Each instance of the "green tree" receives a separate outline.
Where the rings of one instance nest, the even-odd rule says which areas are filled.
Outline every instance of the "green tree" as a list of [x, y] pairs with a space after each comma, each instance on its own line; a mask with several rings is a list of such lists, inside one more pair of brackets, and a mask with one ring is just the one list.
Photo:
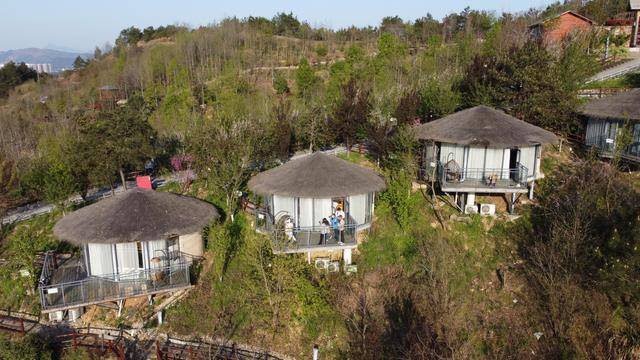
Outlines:
[[420, 100], [420, 107], [418, 111], [420, 115], [422, 122], [426, 122], [437, 119], [454, 112], [461, 104], [460, 94], [453, 90], [449, 84], [441, 83], [436, 80], [431, 80], [424, 87], [419, 90]]
[[0, 216], [3, 216], [6, 210], [10, 207], [13, 202], [18, 184], [18, 179], [15, 167], [13, 163], [7, 159], [7, 157], [0, 151]]
[[341, 88], [341, 98], [334, 108], [333, 115], [331, 119], [331, 127], [336, 134], [339, 140], [343, 142], [349, 150], [356, 140], [356, 135], [364, 129], [371, 108], [369, 103], [370, 89], [359, 85], [353, 78]]
[[301, 24], [299, 20], [291, 13], [286, 13], [282, 12], [277, 14], [272, 20], [275, 28], [275, 35], [282, 35], [299, 36], [301, 33]]
[[80, 56], [77, 56], [73, 63], [73, 67], [75, 70], [79, 70], [83, 69], [88, 65], [88, 61], [84, 59]]
[[310, 97], [315, 86], [318, 81], [318, 79], [308, 61], [306, 58], [302, 58], [299, 63], [298, 67], [295, 73], [296, 89], [297, 87], [298, 95], [302, 98], [308, 98]]
[[483, 104], [501, 108], [507, 108], [511, 114], [530, 123], [566, 134], [579, 128], [578, 120], [574, 115], [579, 102], [577, 92], [582, 81], [586, 79], [595, 66], [580, 42], [576, 41], [557, 56], [538, 43], [528, 42], [521, 47], [510, 49], [508, 53], [503, 55], [477, 55], [467, 69], [458, 87], [462, 95], [463, 104], [467, 107]]
[[275, 72], [273, 79], [273, 87], [277, 94], [281, 95], [284, 94], [288, 94], [290, 91], [287, 80], [281, 72]]
[[257, 120], [237, 115], [230, 114], [213, 122], [205, 125], [198, 131], [191, 134], [187, 140], [187, 149], [194, 157], [194, 168], [200, 177], [204, 179], [209, 190], [224, 200], [229, 220], [234, 221], [237, 208], [238, 194], [242, 186], [247, 180], [252, 170], [251, 165], [259, 164], [259, 154], [264, 150], [262, 146], [265, 139], [261, 131], [264, 125]]
[[118, 38], [116, 40], [116, 46], [127, 46], [136, 45], [139, 41], [143, 39], [143, 32], [137, 28], [132, 26], [121, 31]]
[[145, 162], [155, 155], [154, 145], [157, 135], [143, 115], [141, 109], [135, 106], [137, 99], [132, 98], [127, 106], [106, 112], [87, 114], [79, 120], [78, 138], [73, 141], [69, 151], [75, 154], [72, 159], [73, 167], [77, 167], [79, 172], [83, 173], [95, 184], [108, 184], [113, 186], [113, 176], [119, 173], [122, 184], [126, 189], [126, 183], [124, 173], [125, 169], [140, 169]]
[[23, 177], [23, 186], [37, 197], [45, 200], [50, 203], [62, 206], [68, 198], [79, 190], [77, 183], [68, 164], [62, 159], [50, 157], [45, 157], [36, 160], [31, 166], [29, 170]]
[[28, 67], [23, 62], [17, 65], [13, 62], [7, 62], [0, 70], [0, 99], [8, 96], [10, 90], [23, 83], [29, 80], [36, 80], [38, 76], [36, 71]]
[[53, 359], [53, 355], [51, 351], [44, 342], [35, 335], [28, 335], [22, 338], [16, 339], [9, 339], [5, 334], [0, 334], [0, 358], [5, 359], [36, 360], [40, 360]]
[[512, 233], [523, 262], [522, 272], [533, 293], [531, 298], [544, 333], [549, 338], [545, 343], [543, 358], [555, 354], [564, 354], [570, 357], [594, 358], [612, 356], [619, 358], [629, 357], [638, 346], [638, 321], [636, 304], [640, 299], [640, 289], [637, 284], [637, 273], [640, 256], [637, 250], [640, 245], [640, 209], [637, 205], [640, 194], [632, 184], [613, 167], [595, 160], [578, 162], [574, 167], [563, 167], [543, 183], [537, 205], [532, 209], [530, 222]]

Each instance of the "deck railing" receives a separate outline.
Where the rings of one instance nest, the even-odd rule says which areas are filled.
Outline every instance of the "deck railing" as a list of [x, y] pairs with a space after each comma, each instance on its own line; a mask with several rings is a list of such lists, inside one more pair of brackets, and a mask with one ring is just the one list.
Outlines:
[[357, 231], [362, 224], [358, 224], [351, 219], [341, 229], [327, 228], [320, 225], [315, 226], [301, 227], [295, 226], [291, 228], [287, 229], [282, 225], [278, 225], [278, 221], [274, 220], [274, 217], [265, 210], [258, 208], [256, 211], [256, 230], [262, 233], [268, 234], [271, 238], [275, 252], [293, 252], [330, 247], [349, 246], [357, 245]]
[[518, 163], [515, 168], [471, 168], [449, 169], [443, 164], [437, 161], [426, 162], [425, 166], [421, 167], [419, 175], [421, 179], [429, 181], [433, 178], [444, 188], [449, 187], [471, 187], [480, 188], [503, 187], [525, 187], [529, 176], [528, 169], [523, 165]]
[[93, 304], [166, 291], [190, 286], [190, 263], [183, 261], [177, 261], [169, 265], [126, 273], [97, 276], [90, 276], [80, 280], [53, 284], [49, 283], [55, 269], [48, 265], [53, 263], [52, 258], [54, 254], [46, 254], [44, 265], [39, 288], [42, 311], [53, 311], [57, 309], [65, 309], [75, 306]]
[[[599, 151], [605, 155], [613, 156], [619, 149], [616, 149], [616, 144], [615, 139], [605, 136], [598, 136], [593, 138], [587, 139], [587, 146], [593, 146], [597, 147]], [[621, 151], [620, 156], [627, 158], [640, 158], [640, 142], [636, 141], [628, 145], [625, 149]]]

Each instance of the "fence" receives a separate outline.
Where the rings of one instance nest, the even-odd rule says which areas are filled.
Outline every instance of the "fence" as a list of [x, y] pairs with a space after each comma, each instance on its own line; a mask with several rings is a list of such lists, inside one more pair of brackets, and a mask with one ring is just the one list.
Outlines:
[[54, 311], [58, 309], [65, 309], [70, 307], [116, 300], [186, 287], [190, 286], [190, 280], [189, 263], [180, 261], [176, 264], [122, 274], [116, 274], [101, 276], [91, 276], [80, 280], [49, 284], [52, 274], [52, 255], [45, 259], [39, 287], [42, 311]]
[[440, 162], [431, 161], [420, 169], [420, 178], [429, 181], [434, 174], [434, 179], [437, 180], [442, 188], [451, 187], [473, 187], [480, 188], [503, 187], [522, 187], [526, 186], [528, 175], [528, 168], [519, 163], [515, 168], [472, 168], [450, 169]]
[[255, 209], [256, 221], [256, 231], [270, 235], [274, 247], [274, 251], [279, 252], [291, 252], [337, 246], [351, 246], [357, 244], [357, 234], [358, 228], [364, 224], [357, 224], [351, 217], [344, 226], [342, 230], [329, 227], [325, 228], [319, 225], [304, 227], [295, 226], [288, 229], [278, 221], [268, 211], [258, 208]]

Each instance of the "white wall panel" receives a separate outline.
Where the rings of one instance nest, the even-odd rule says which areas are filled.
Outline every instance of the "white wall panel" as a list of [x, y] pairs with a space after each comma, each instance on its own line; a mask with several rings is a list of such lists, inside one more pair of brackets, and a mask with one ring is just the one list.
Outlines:
[[299, 213], [298, 226], [303, 227], [309, 227], [314, 225], [313, 220], [313, 198], [299, 198]]
[[112, 244], [93, 244], [89, 243], [87, 247], [89, 260], [90, 274], [94, 276], [107, 275], [115, 273], [114, 268], [112, 256]]
[[350, 210], [350, 215], [352, 219], [356, 221], [357, 224], [361, 224], [365, 223], [367, 199], [367, 194], [360, 194], [362, 195], [349, 196]]
[[282, 215], [287, 215], [294, 219], [295, 215], [295, 205], [294, 198], [290, 197], [285, 197], [274, 195], [273, 199], [274, 205], [274, 215], [276, 218], [276, 222]]

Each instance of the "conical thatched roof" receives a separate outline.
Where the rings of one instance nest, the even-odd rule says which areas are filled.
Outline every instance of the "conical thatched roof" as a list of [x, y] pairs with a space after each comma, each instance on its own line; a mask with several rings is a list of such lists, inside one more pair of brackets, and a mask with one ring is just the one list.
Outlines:
[[629, 91], [618, 93], [618, 94], [602, 98], [591, 100], [580, 108], [581, 113], [587, 116], [595, 118], [606, 119], [631, 120], [640, 120], [640, 89], [634, 89]]
[[385, 189], [385, 183], [382, 177], [372, 170], [321, 152], [317, 152], [310, 155], [289, 161], [282, 165], [254, 176], [248, 183], [249, 188], [255, 193], [265, 195], [275, 194], [283, 196], [298, 197], [325, 198], [362, 194], [379, 191]]
[[63, 217], [54, 227], [54, 235], [60, 239], [78, 245], [89, 243], [118, 243], [138, 241], [148, 241], [164, 239], [172, 235], [183, 235], [196, 232], [208, 225], [210, 221], [219, 217], [218, 211], [213, 205], [193, 198], [170, 193], [134, 188], [123, 193], [82, 208]]
[[437, 120], [417, 126], [415, 130], [416, 137], [420, 140], [429, 140], [466, 145], [473, 145], [495, 147], [507, 147], [526, 146], [551, 143], [557, 142], [557, 138], [553, 133], [516, 118], [501, 111], [485, 106], [478, 106], [466, 109]]

